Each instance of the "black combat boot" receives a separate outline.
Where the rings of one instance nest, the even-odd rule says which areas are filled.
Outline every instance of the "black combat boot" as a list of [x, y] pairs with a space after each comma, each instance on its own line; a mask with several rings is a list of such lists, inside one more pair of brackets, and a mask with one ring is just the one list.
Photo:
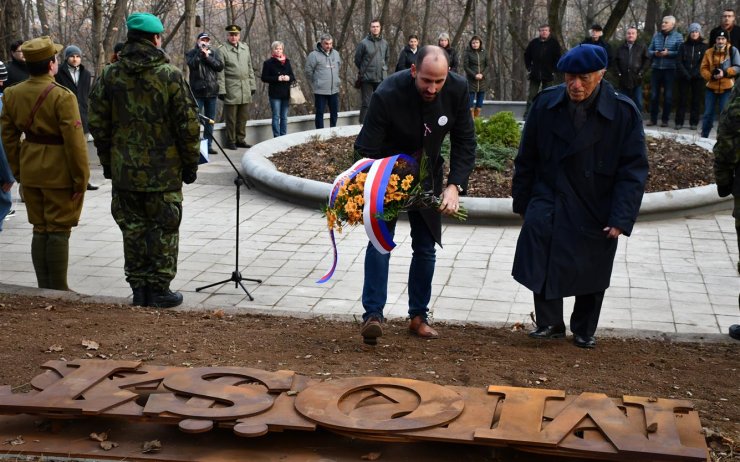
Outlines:
[[143, 286], [141, 287], [132, 287], [133, 294], [132, 305], [144, 307], [149, 306], [150, 300], [150, 292], [148, 287]]
[[148, 306], [158, 308], [170, 308], [178, 306], [183, 302], [183, 295], [179, 292], [173, 292], [169, 289], [151, 288], [148, 302]]

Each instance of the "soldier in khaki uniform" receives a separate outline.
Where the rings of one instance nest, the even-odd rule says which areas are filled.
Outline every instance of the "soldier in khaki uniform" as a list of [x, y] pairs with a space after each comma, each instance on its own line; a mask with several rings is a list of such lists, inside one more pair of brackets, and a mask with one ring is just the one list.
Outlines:
[[246, 130], [246, 124], [248, 120], [248, 106], [256, 90], [255, 76], [251, 61], [251, 55], [250, 50], [246, 43], [240, 42], [240, 27], [236, 25], [230, 25], [225, 28], [228, 34], [228, 43], [221, 45], [218, 49], [224, 64], [224, 70], [218, 74], [219, 84], [219, 99], [223, 99], [226, 136], [224, 147], [228, 149], [234, 149], [238, 147], [247, 148], [252, 147], [245, 142]]
[[30, 75], [29, 79], [5, 90], [3, 111], [1, 116], [2, 138], [14, 176], [23, 184], [28, 220], [33, 225], [32, 258], [39, 287], [67, 291], [68, 244], [71, 228], [78, 224], [89, 175], [87, 146], [75, 94], [55, 82], [54, 77], [58, 69], [57, 55], [63, 47], [45, 36], [22, 43], [22, 47]]

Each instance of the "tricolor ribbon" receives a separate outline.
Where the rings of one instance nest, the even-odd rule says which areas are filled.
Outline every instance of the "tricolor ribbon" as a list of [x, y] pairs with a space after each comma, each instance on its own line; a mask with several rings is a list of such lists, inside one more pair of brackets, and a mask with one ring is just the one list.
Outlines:
[[[336, 178], [329, 196], [329, 208], [333, 207], [339, 191], [343, 185], [360, 173], [369, 169], [365, 183], [364, 194], [363, 221], [366, 232], [371, 243], [382, 254], [386, 254], [393, 250], [396, 245], [385, 221], [378, 218], [384, 214], [384, 199], [390, 177], [397, 160], [402, 159], [414, 165], [417, 161], [412, 157], [405, 154], [399, 154], [390, 157], [376, 160], [364, 158], [359, 160], [351, 167]], [[338, 261], [338, 252], [333, 228], [329, 232], [333, 250], [333, 263], [325, 275], [319, 279], [316, 283], [324, 283], [332, 277], [336, 269]]]

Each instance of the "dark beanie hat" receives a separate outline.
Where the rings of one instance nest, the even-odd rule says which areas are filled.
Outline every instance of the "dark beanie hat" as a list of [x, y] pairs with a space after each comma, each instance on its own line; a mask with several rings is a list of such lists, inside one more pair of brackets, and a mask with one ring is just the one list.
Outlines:
[[74, 45], [70, 45], [65, 48], [64, 53], [64, 58], [65, 60], [69, 58], [69, 57], [73, 55], [77, 55], [81, 56], [83, 54], [82, 53], [80, 48]]
[[608, 62], [608, 57], [605, 49], [601, 46], [588, 44], [582, 44], [571, 49], [564, 55], [560, 59], [557, 64], [557, 70], [564, 73], [577, 74], [584, 74], [607, 68]]

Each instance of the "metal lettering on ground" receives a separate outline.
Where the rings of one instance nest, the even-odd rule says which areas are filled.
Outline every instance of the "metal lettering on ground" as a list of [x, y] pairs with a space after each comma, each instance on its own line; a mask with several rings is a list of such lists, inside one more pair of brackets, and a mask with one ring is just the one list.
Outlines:
[[50, 361], [41, 366], [46, 370], [32, 380], [33, 393], [12, 393], [9, 387], [0, 386], [0, 414], [33, 414], [56, 418], [87, 416], [112, 417], [174, 425], [189, 433], [206, 432], [215, 427], [232, 428], [236, 436], [257, 437], [272, 431], [313, 431], [320, 427], [357, 438], [385, 441], [437, 441], [513, 448], [537, 453], [608, 460], [653, 460], [706, 461], [708, 453], [698, 415], [690, 401], [629, 396], [613, 398], [600, 393], [583, 393], [571, 397], [560, 390], [534, 389], [490, 385], [487, 389], [438, 385], [417, 380], [380, 377], [362, 377], [320, 382], [290, 371], [270, 371], [237, 367], [185, 368], [144, 365], [136, 361], [78, 360], [69, 362]]

